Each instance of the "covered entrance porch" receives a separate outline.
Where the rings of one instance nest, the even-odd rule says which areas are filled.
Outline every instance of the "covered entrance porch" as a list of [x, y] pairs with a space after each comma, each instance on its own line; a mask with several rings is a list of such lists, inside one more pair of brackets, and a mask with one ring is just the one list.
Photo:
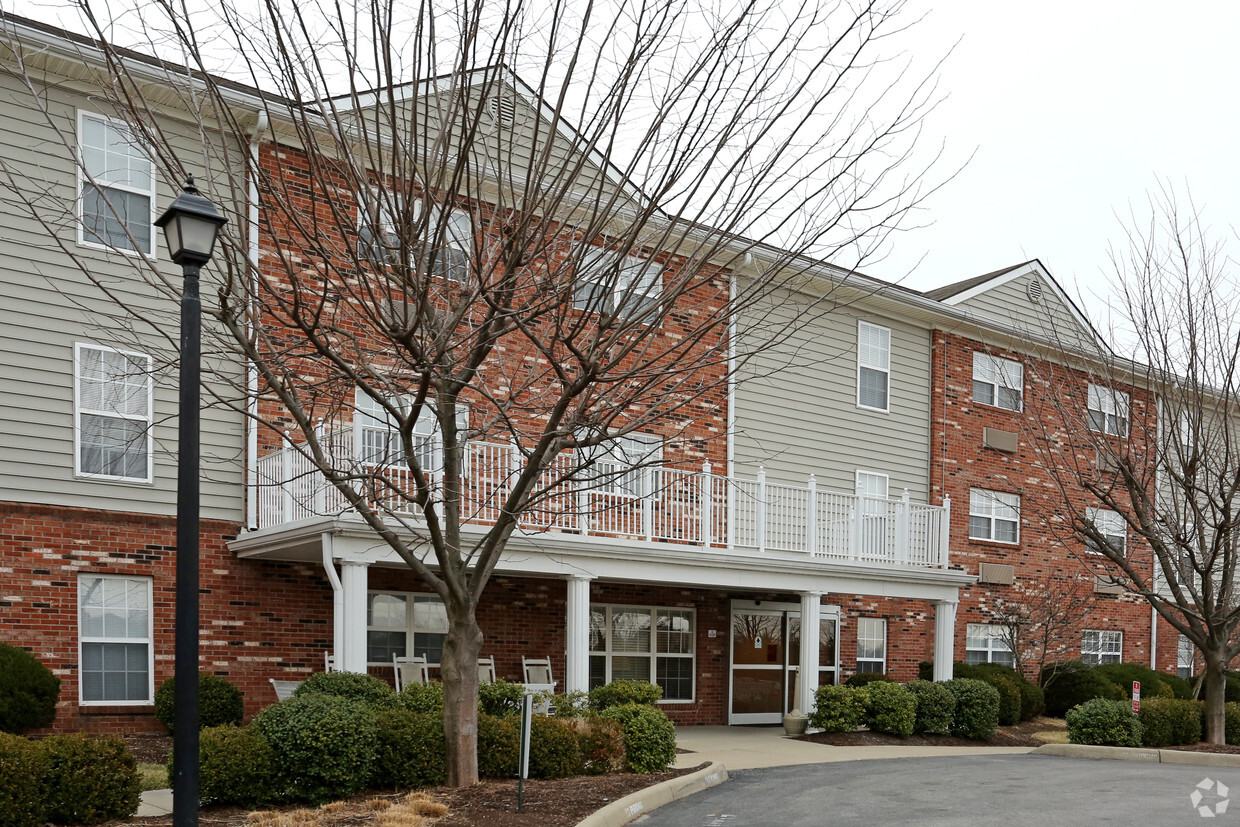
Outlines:
[[801, 604], [743, 600], [731, 600], [730, 612], [729, 724], [774, 724], [793, 709], [806, 710], [813, 695], [805, 699], [797, 695], [803, 662], [808, 670], [814, 670], [811, 660], [816, 662], [816, 680], [811, 681], [814, 687], [838, 683], [840, 607], [835, 605], [819, 606], [817, 627], [806, 636], [802, 616], [813, 618], [816, 595], [805, 595]]

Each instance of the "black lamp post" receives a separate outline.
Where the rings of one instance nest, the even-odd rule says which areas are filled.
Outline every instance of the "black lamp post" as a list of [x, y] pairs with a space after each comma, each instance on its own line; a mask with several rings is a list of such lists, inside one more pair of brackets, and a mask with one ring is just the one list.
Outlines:
[[154, 224], [164, 231], [171, 260], [183, 268], [184, 282], [181, 303], [176, 563], [175, 650], [175, 724], [173, 754], [173, 825], [184, 827], [198, 824], [199, 714], [199, 586], [200, 346], [200, 270], [212, 257], [218, 231], [228, 221], [195, 188], [191, 174], [183, 191]]

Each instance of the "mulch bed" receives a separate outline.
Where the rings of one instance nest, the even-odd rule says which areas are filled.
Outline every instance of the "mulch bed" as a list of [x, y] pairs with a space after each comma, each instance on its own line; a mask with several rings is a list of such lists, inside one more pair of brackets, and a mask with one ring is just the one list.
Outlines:
[[[650, 774], [619, 773], [599, 776], [583, 776], [552, 780], [529, 780], [525, 782], [523, 812], [517, 813], [518, 784], [516, 780], [487, 780], [471, 788], [435, 787], [419, 791], [448, 806], [448, 814], [433, 822], [438, 827], [492, 827], [496, 825], [514, 825], [518, 827], [570, 827], [607, 804], [636, 791], [700, 769], [695, 768]], [[374, 822], [374, 814], [360, 805], [374, 798], [400, 799], [406, 795], [372, 791], [349, 799], [354, 806], [347, 811], [334, 814], [323, 822], [333, 826], [364, 825]], [[136, 735], [124, 738], [140, 762], [166, 763], [173, 740], [168, 736]], [[249, 810], [235, 807], [207, 807], [201, 812], [199, 824], [221, 827], [239, 827], [249, 824]], [[137, 827], [171, 827], [171, 816], [122, 820], [109, 823], [110, 827], [133, 825]], [[265, 809], [296, 810], [306, 805]]]

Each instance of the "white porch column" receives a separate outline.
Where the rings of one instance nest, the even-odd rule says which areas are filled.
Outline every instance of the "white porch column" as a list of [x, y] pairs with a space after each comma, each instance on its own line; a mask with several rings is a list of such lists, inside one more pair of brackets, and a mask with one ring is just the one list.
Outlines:
[[586, 575], [573, 575], [567, 581], [565, 675], [565, 682], [562, 688], [564, 692], [587, 691], [589, 687], [589, 640], [590, 618], [590, 583], [593, 578]]
[[322, 551], [322, 560], [325, 572], [333, 591], [333, 631], [331, 652], [337, 669], [341, 663], [344, 645], [344, 607], [343, 586], [335, 568], [333, 548], [333, 535], [329, 532], [325, 532], [321, 535]]
[[366, 654], [368, 561], [341, 560], [341, 577], [343, 596], [343, 652], [337, 655], [338, 668], [344, 671], [365, 673], [367, 664]]
[[933, 676], [933, 681], [944, 681], [951, 680], [953, 676], [955, 624], [958, 601], [935, 601], [935, 630]]
[[819, 681], [820, 619], [821, 594], [817, 592], [806, 592], [801, 594], [801, 625], [799, 666], [800, 692], [798, 697], [794, 699], [798, 709], [808, 716], [814, 707], [814, 697]]

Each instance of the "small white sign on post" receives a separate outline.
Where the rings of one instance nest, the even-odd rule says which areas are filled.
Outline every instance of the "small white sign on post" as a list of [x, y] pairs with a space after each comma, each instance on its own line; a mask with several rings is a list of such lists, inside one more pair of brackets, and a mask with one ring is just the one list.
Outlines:
[[1133, 681], [1132, 688], [1132, 710], [1134, 714], [1138, 714], [1140, 710], [1140, 696], [1141, 686], [1139, 681]]
[[522, 699], [519, 744], [519, 763], [518, 772], [519, 776], [518, 793], [518, 812], [523, 812], [523, 791], [524, 781], [528, 776], [532, 721], [533, 701], [532, 695], [526, 694]]

